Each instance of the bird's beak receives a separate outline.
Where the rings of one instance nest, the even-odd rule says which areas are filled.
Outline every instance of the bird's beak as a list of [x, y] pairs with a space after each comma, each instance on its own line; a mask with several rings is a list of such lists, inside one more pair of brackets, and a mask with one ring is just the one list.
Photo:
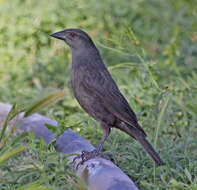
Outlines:
[[54, 33], [49, 36], [51, 36], [58, 39], [63, 40], [65, 40], [65, 31], [61, 31]]

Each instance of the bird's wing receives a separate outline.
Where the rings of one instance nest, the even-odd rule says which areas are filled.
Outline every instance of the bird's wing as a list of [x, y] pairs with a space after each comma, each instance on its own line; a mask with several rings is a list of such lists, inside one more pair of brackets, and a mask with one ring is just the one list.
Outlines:
[[84, 72], [85, 74], [81, 83], [82, 86], [86, 89], [87, 93], [89, 93], [100, 101], [100, 102], [108, 111], [114, 115], [119, 119], [143, 132], [145, 135], [145, 133], [138, 123], [137, 119], [135, 114], [129, 105], [127, 101], [121, 93], [111, 76], [109, 72], [107, 70], [104, 65], [97, 67], [93, 66], [89, 66], [85, 68]]

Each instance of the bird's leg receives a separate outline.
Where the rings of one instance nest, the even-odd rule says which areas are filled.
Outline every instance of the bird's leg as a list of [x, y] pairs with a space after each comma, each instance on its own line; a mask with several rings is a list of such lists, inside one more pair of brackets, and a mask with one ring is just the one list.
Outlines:
[[102, 138], [97, 146], [95, 151], [97, 151], [99, 153], [101, 150], [105, 141], [109, 135], [111, 130], [109, 126], [107, 124], [103, 123], [102, 126], [103, 131], [103, 135]]
[[74, 161], [79, 158], [81, 158], [81, 161], [78, 163], [76, 168], [78, 168], [78, 166], [83, 164], [84, 162], [89, 160], [98, 156], [108, 159], [109, 159], [108, 157], [101, 153], [100, 152], [105, 141], [109, 135], [111, 130], [109, 126], [107, 124], [103, 123], [102, 122], [103, 135], [101, 140], [97, 146], [95, 150], [91, 151], [82, 151], [82, 154], [79, 156], [75, 157], [73, 161]]

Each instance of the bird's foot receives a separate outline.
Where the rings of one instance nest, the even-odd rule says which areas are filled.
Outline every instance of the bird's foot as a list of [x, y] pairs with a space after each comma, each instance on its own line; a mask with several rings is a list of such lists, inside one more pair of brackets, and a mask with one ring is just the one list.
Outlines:
[[106, 155], [102, 153], [101, 153], [96, 149], [92, 151], [82, 151], [81, 155], [76, 156], [73, 160], [74, 163], [77, 159], [81, 159], [81, 161], [77, 164], [76, 169], [78, 169], [79, 165], [83, 165], [84, 163], [85, 162], [96, 157], [100, 157], [105, 159], [109, 159], [107, 160], [111, 159]]

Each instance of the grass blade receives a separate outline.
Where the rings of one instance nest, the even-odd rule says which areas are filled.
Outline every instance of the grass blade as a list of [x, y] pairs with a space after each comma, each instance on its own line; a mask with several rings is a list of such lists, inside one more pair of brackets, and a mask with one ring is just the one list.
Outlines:
[[157, 142], [158, 138], [159, 131], [161, 126], [161, 124], [163, 120], [164, 115], [168, 105], [168, 103], [170, 99], [169, 95], [168, 97], [167, 95], [166, 101], [165, 101], [160, 113], [159, 113], [157, 125], [155, 133], [154, 144], [154, 148], [156, 149]]
[[[22, 112], [26, 109], [25, 106], [19, 106], [16, 104], [14, 104], [9, 112], [3, 125], [3, 127], [0, 134], [0, 142], [1, 142], [5, 134], [6, 130], [8, 126], [9, 121], [10, 121], [17, 115]], [[15, 123], [16, 125], [16, 122]]]
[[25, 113], [24, 117], [26, 117], [30, 115], [40, 109], [54, 102], [63, 98], [63, 96], [64, 98], [66, 94], [64, 90], [59, 90], [61, 91], [56, 92], [51, 95], [48, 96], [41, 100], [37, 102], [31, 106], [30, 107]]
[[14, 113], [16, 108], [16, 104], [14, 104], [11, 109], [7, 116], [2, 129], [1, 131], [0, 138], [0, 143], [1, 141], [4, 136], [6, 130], [9, 122], [12, 118], [13, 113]]
[[25, 150], [27, 148], [24, 146], [19, 146], [17, 147], [12, 149], [8, 151], [5, 152], [5, 154], [4, 152], [2, 156], [0, 156], [0, 164], [1, 164], [6, 161], [10, 158], [18, 153], [19, 153]]
[[41, 185], [39, 182], [36, 182], [28, 184], [22, 186], [16, 189], [19, 190], [36, 190], [34, 189], [39, 190], [54, 190], [54, 188], [49, 187], [45, 185]]

